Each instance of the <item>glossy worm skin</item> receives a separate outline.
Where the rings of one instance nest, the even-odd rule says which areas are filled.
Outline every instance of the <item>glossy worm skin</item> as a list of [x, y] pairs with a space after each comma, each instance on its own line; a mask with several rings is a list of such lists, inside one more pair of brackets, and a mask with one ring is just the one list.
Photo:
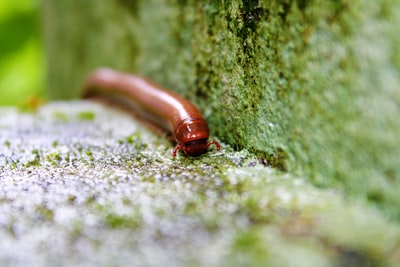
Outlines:
[[86, 98], [99, 97], [111, 101], [124, 107], [128, 107], [134, 110], [136, 114], [156, 124], [166, 130], [172, 133], [177, 144], [172, 153], [174, 158], [179, 150], [183, 151], [187, 156], [199, 156], [207, 151], [209, 146], [214, 144], [219, 151], [220, 147], [219, 143], [215, 141], [208, 142], [209, 134], [209, 129], [207, 123], [197, 108], [187, 100], [175, 93], [167, 90], [156, 84], [144, 78], [108, 69], [103, 68], [95, 71], [88, 77], [84, 85], [82, 97]]

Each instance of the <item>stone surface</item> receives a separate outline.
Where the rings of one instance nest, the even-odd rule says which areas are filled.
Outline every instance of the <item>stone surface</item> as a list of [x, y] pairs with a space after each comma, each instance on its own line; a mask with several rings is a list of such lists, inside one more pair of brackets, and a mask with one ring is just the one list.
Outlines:
[[75, 97], [85, 76], [96, 67], [103, 66], [145, 75], [166, 87], [179, 92], [195, 102], [205, 114], [211, 126], [212, 133], [238, 149], [244, 148], [267, 160], [270, 165], [304, 177], [316, 185], [344, 189], [351, 198], [367, 200], [383, 209], [387, 216], [396, 220], [400, 219], [400, 163], [398, 155], [400, 150], [400, 119], [400, 37], [398, 33], [400, 2], [396, 0], [327, 1], [120, 1], [97, 2], [99, 1], [51, 1], [44, 2], [45, 32], [49, 71], [49, 84], [52, 96], [60, 98]]
[[352, 201], [339, 190], [316, 188], [305, 179], [264, 166], [257, 157], [246, 150], [236, 151], [224, 143], [220, 152], [211, 151], [200, 158], [187, 158], [181, 155], [174, 159], [171, 155], [173, 144], [145, 128], [135, 120], [121, 112], [92, 103], [75, 101], [49, 103], [34, 113], [21, 113], [13, 108], [0, 108], [0, 266], [7, 266], [245, 266], [397, 266], [400, 261], [400, 226], [386, 219], [382, 212], [364, 203]]

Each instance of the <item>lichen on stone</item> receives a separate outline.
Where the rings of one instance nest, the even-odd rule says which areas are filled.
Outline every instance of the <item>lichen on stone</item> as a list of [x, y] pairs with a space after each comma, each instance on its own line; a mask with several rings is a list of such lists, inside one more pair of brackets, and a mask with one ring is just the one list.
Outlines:
[[[354, 266], [396, 266], [399, 259], [400, 226], [386, 219], [380, 211], [360, 202], [351, 201], [339, 190], [317, 188], [303, 178], [268, 167], [257, 156], [246, 150], [237, 151], [223, 142], [221, 152], [211, 151], [198, 158], [189, 158], [182, 155], [172, 158], [173, 144], [163, 137], [156, 135], [128, 115], [93, 103], [78, 102], [55, 102], [41, 107], [35, 114], [21, 114], [16, 110], [0, 110], [1, 117], [0, 154], [0, 260], [3, 266], [68, 266], [75, 265], [100, 266], [119, 265], [165, 266], [165, 262], [178, 266], [334, 266], [350, 264]], [[83, 112], [94, 113], [94, 120], [82, 120], [77, 115]], [[61, 121], [52, 114], [67, 112], [69, 119]], [[38, 164], [25, 164], [33, 159]]]

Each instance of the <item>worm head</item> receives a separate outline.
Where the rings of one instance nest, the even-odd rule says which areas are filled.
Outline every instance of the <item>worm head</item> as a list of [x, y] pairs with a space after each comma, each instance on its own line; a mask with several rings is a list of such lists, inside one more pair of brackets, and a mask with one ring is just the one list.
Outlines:
[[175, 157], [177, 152], [180, 150], [184, 152], [188, 156], [196, 157], [201, 155], [207, 152], [209, 146], [213, 144], [217, 146], [217, 150], [219, 150], [220, 146], [216, 141], [207, 142], [209, 135], [209, 131], [208, 126], [205, 120], [201, 118], [202, 119], [188, 119], [183, 121], [176, 126], [175, 138], [178, 144], [173, 151], [173, 156]]
[[219, 143], [215, 141], [207, 142], [207, 139], [202, 139], [198, 140], [194, 140], [186, 143], [180, 144], [177, 145], [173, 151], [173, 157], [175, 157], [177, 152], [181, 150], [188, 156], [195, 157], [199, 156], [207, 152], [209, 146], [211, 145], [215, 145], [217, 150], [220, 151], [220, 147]]

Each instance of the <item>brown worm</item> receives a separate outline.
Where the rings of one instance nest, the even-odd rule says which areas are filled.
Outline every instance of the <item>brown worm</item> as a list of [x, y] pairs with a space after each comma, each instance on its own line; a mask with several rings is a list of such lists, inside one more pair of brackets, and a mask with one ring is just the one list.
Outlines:
[[138, 115], [168, 131], [171, 132], [177, 144], [172, 153], [174, 157], [179, 150], [183, 151], [187, 156], [198, 156], [207, 152], [209, 146], [214, 144], [219, 151], [220, 147], [219, 143], [215, 141], [208, 142], [209, 134], [209, 129], [207, 123], [197, 108], [190, 102], [177, 94], [166, 89], [144, 78], [108, 69], [103, 68], [95, 71], [88, 77], [84, 85], [82, 98], [101, 97], [122, 106], [132, 108]]

